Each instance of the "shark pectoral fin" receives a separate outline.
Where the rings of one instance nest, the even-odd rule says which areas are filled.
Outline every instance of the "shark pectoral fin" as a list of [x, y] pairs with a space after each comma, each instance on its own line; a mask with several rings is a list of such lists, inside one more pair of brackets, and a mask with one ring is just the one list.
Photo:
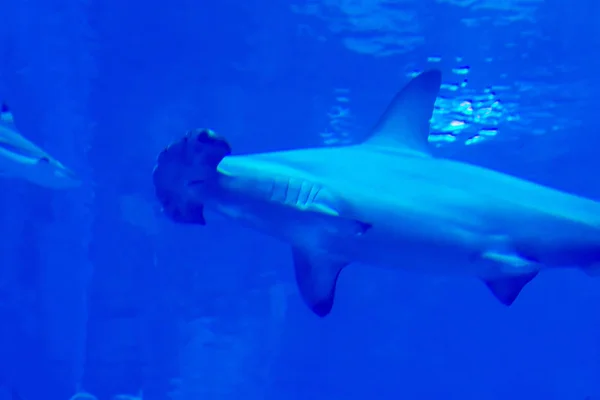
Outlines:
[[317, 316], [323, 317], [329, 314], [333, 305], [337, 280], [340, 272], [349, 263], [335, 260], [325, 254], [314, 254], [299, 248], [292, 248], [295, 275], [299, 291], [303, 300]]
[[520, 275], [510, 276], [488, 280], [484, 280], [484, 282], [497, 299], [504, 305], [509, 306], [513, 303], [520, 293], [524, 286], [532, 280], [538, 273], [537, 271]]
[[400, 148], [423, 154], [430, 155], [428, 141], [430, 120], [433, 114], [435, 101], [441, 86], [441, 72], [437, 70], [430, 70], [420, 74], [409, 82], [393, 99], [375, 126], [370, 136], [363, 144], [389, 148]]

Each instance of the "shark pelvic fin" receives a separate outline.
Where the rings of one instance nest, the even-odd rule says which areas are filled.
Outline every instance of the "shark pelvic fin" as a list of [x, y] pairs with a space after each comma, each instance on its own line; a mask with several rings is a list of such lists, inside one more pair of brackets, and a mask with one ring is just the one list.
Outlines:
[[433, 114], [434, 106], [441, 84], [441, 72], [437, 70], [430, 70], [420, 74], [409, 82], [393, 99], [375, 126], [370, 136], [364, 143], [372, 146], [402, 149], [425, 155], [430, 155], [428, 141], [430, 120]]
[[321, 317], [324, 317], [329, 314], [332, 308], [334, 300], [337, 281], [340, 271], [349, 263], [339, 261], [331, 258], [325, 254], [314, 254], [299, 248], [295, 247], [292, 249], [295, 275], [299, 291], [303, 300], [310, 308], [314, 313]]
[[509, 306], [514, 302], [522, 290], [524, 286], [537, 276], [538, 271], [524, 274], [488, 280], [484, 281], [489, 289], [502, 304]]

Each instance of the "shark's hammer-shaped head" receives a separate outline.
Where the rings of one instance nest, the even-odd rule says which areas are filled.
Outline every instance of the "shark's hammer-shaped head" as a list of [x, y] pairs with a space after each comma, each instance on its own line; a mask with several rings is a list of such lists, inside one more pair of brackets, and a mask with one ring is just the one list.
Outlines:
[[204, 204], [211, 196], [217, 182], [218, 173], [216, 168], [223, 158], [231, 153], [231, 148], [227, 141], [209, 129], [196, 129], [189, 132], [182, 138], [170, 144], [159, 155], [153, 173], [153, 180], [156, 195], [163, 208], [163, 212], [173, 220], [177, 222], [205, 225], [204, 210]]

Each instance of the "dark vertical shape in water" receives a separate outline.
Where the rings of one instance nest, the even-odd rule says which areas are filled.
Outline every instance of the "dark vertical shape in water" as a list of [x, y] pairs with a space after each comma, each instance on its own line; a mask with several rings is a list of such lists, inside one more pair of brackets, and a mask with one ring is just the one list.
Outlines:
[[[39, 143], [84, 178], [90, 177], [85, 149], [90, 145], [91, 131], [87, 111], [94, 68], [90, 47], [91, 33], [87, 23], [86, 2], [59, 0], [48, 3], [43, 1], [14, 2], [13, 17], [15, 45], [15, 56], [18, 60], [23, 98], [23, 109], [29, 110], [29, 117], [35, 120], [37, 129], [29, 131], [29, 137]], [[28, 189], [28, 196], [37, 196], [36, 201], [50, 208], [54, 217], [52, 221], [37, 219], [31, 221], [34, 225], [42, 259], [40, 263], [37, 290], [39, 310], [37, 317], [39, 340], [19, 362], [28, 364], [29, 376], [19, 376], [24, 398], [45, 398], [52, 399], [69, 398], [75, 390], [82, 372], [84, 354], [87, 280], [91, 269], [87, 253], [92, 216], [89, 205], [93, 202], [93, 192], [89, 184], [73, 190], [57, 192]], [[22, 118], [20, 126], [27, 125], [27, 121]]]
[[146, 269], [143, 282], [145, 306], [144, 321], [145, 338], [144, 345], [146, 366], [144, 376], [144, 400], [160, 400], [171, 399], [179, 388], [175, 383], [180, 374], [178, 353], [179, 347], [179, 313], [174, 304], [175, 296], [172, 295], [170, 274], [166, 268], [169, 264], [165, 263], [158, 251], [157, 246], [153, 246], [148, 253], [152, 255], [153, 259]]
[[43, 342], [43, 333], [40, 326], [41, 308], [41, 300], [39, 296], [41, 273], [43, 262], [40, 252], [40, 233], [38, 226], [44, 222], [42, 217], [49, 213], [47, 205], [38, 203], [29, 196], [27, 192], [37, 193], [25, 184], [20, 184], [13, 181], [4, 181], [10, 190], [4, 190], [0, 205], [1, 214], [0, 223], [2, 239], [0, 250], [0, 263], [2, 267], [0, 275], [0, 318], [3, 322], [0, 326], [0, 384], [6, 385], [6, 389], [13, 388], [29, 394], [32, 379], [42, 384], [48, 376], [41, 377], [47, 360], [44, 353]]
[[[119, 213], [118, 196], [100, 167], [96, 172], [96, 181], [105, 188], [97, 196], [96, 218], [93, 228], [94, 238], [91, 248], [91, 257], [95, 266], [90, 289], [87, 350], [83, 387], [101, 399], [109, 399], [118, 394], [137, 395], [142, 385], [141, 343], [143, 338], [140, 323], [141, 312], [143, 305], [139, 291], [140, 274], [149, 262], [148, 249], [144, 248], [140, 234], [123, 223]], [[106, 164], [108, 153], [92, 151], [92, 159], [96, 165]], [[94, 143], [94, 148], [110, 148], [101, 146], [102, 140], [98, 138]], [[99, 124], [100, 131], [106, 131], [107, 124]]]
[[[48, 373], [48, 358], [44, 346], [45, 337], [42, 326], [42, 300], [39, 294], [42, 283], [43, 258], [40, 249], [41, 232], [40, 228], [50, 223], [52, 193], [18, 180], [2, 178], [0, 182], [1, 191], [0, 202], [0, 268], [0, 370], [0, 384], [5, 390], [14, 389], [25, 395], [39, 396], [44, 392], [53, 393], [52, 379]], [[27, 35], [21, 32], [28, 28], [20, 23], [25, 12], [21, 4], [10, 2], [3, 9], [3, 21], [0, 30], [0, 97], [18, 110], [17, 122], [21, 130], [29, 134], [40, 131], [41, 123], [27, 116], [37, 114], [26, 104], [34, 102], [29, 98], [35, 94], [29, 92], [32, 82], [31, 75], [23, 73], [23, 68], [31, 62], [31, 54], [26, 47]]]
[[116, 394], [137, 395], [142, 387], [144, 399], [168, 399], [169, 381], [177, 375], [177, 314], [173, 312], [164, 277], [156, 261], [153, 236], [141, 227], [131, 224], [122, 207], [122, 196], [153, 200], [150, 178], [155, 154], [153, 147], [153, 118], [168, 106], [168, 97], [163, 95], [165, 75], [161, 62], [165, 57], [162, 46], [166, 45], [162, 37], [168, 34], [168, 13], [171, 8], [139, 7], [139, 3], [127, 3], [111, 0], [94, 5], [94, 23], [103, 45], [98, 54], [98, 84], [94, 105], [100, 134], [95, 137], [91, 153], [93, 164], [99, 166], [95, 171], [95, 182], [103, 189], [97, 195], [92, 252], [95, 268], [91, 291], [88, 350], [84, 382], [85, 388], [100, 398], [110, 398]]
[[[136, 395], [143, 387], [144, 399], [166, 399], [170, 390], [169, 381], [176, 375], [177, 351], [177, 315], [170, 306], [166, 280], [157, 264], [153, 236], [141, 228], [129, 223], [121, 208], [121, 196], [143, 192], [145, 179], [150, 175], [152, 163], [132, 162], [132, 154], [125, 150], [138, 148], [139, 136], [145, 132], [136, 127], [139, 121], [129, 119], [134, 112], [125, 109], [123, 114], [111, 110], [105, 114], [98, 107], [98, 130], [107, 134], [97, 136], [91, 154], [94, 164], [106, 166], [95, 171], [95, 181], [104, 188], [96, 197], [96, 218], [93, 229], [94, 235], [91, 254], [95, 267], [90, 290], [87, 353], [84, 382], [84, 387], [101, 399], [120, 394]], [[119, 132], [119, 138], [112, 137], [111, 132]], [[108, 93], [104, 93], [99, 96], [99, 102]], [[117, 110], [120, 104], [113, 103]], [[121, 134], [130, 131], [131, 135]], [[112, 87], [117, 93], [119, 88]]]

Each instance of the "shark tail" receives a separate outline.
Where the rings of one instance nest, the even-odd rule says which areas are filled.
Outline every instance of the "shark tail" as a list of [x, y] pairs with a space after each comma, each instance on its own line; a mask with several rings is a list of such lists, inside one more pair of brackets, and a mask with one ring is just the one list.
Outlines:
[[224, 139], [208, 129], [197, 129], [189, 132], [185, 136], [166, 147], [159, 155], [153, 173], [153, 180], [156, 195], [163, 208], [163, 212], [175, 222], [204, 225], [206, 224], [204, 217], [204, 202], [209, 191], [210, 185], [216, 181], [218, 165], [224, 157], [231, 153], [231, 147]]

